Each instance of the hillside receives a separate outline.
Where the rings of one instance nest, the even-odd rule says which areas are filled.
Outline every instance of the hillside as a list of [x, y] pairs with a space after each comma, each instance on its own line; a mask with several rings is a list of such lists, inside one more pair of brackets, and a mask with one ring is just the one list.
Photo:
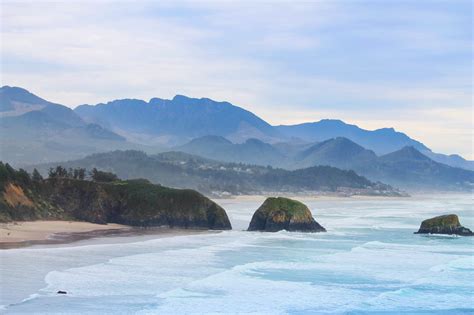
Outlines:
[[231, 142], [223, 137], [215, 136], [205, 136], [203, 137], [197, 138], [184, 145], [176, 147], [174, 150], [196, 155], [216, 160], [230, 162], [239, 162], [248, 164], [280, 166], [284, 166], [288, 159], [276, 148], [270, 144], [262, 142], [261, 140], [255, 139], [249, 139], [242, 143], [235, 144]]
[[[235, 162], [246, 163], [264, 166], [268, 165], [293, 170], [325, 165], [347, 170], [353, 170], [357, 173], [373, 181], [379, 181], [393, 185], [402, 189], [447, 190], [469, 190], [474, 182], [473, 171], [448, 166], [434, 161], [413, 147], [406, 147], [384, 156], [377, 156], [373, 151], [369, 150], [346, 138], [340, 137], [320, 142], [310, 146], [299, 143], [284, 143], [274, 144], [262, 143], [258, 140], [252, 140], [258, 144], [259, 151], [253, 149], [252, 145], [247, 142], [243, 144], [235, 144], [223, 138], [209, 136], [196, 139], [176, 149], [210, 158]], [[397, 158], [403, 157], [403, 162], [399, 161]], [[409, 150], [405, 148], [413, 148]]]
[[305, 150], [304, 150], [295, 156], [295, 162], [298, 167], [305, 167], [317, 165], [328, 165], [344, 169], [354, 169], [359, 168], [356, 166], [362, 166], [375, 161], [377, 157], [373, 151], [368, 150], [346, 138], [339, 137], [335, 139], [330, 139], [316, 144]]
[[355, 125], [348, 124], [340, 120], [324, 119], [317, 122], [290, 125], [274, 126], [281, 134], [287, 137], [295, 137], [310, 142], [320, 142], [328, 139], [342, 137], [346, 138], [369, 150], [373, 151], [378, 155], [386, 154], [401, 149], [406, 146], [412, 146], [435, 161], [446, 164], [451, 166], [474, 170], [474, 161], [468, 161], [458, 155], [446, 155], [433, 152], [427, 146], [420, 142], [411, 138], [405, 134], [392, 128], [385, 128], [374, 130], [369, 130], [363, 129]]
[[380, 157], [375, 165], [367, 165], [364, 173], [371, 178], [388, 182], [393, 184], [404, 185], [405, 187], [426, 188], [432, 188], [442, 190], [448, 189], [453, 190], [471, 190], [474, 186], [474, 171], [457, 168], [436, 162], [429, 158], [413, 147], [405, 147], [399, 150]]
[[138, 146], [126, 142], [124, 138], [96, 124], [90, 124], [85, 122], [72, 110], [62, 105], [51, 103], [21, 88], [3, 86], [0, 90], [0, 144], [0, 158], [14, 164], [28, 164], [77, 158], [92, 153], [108, 149], [121, 148], [138, 148]]
[[206, 98], [199, 99], [178, 95], [170, 100], [154, 98], [147, 102], [142, 100], [130, 99], [117, 100], [103, 104], [78, 106], [74, 111], [87, 121], [100, 124], [119, 133], [130, 140], [140, 142], [159, 137], [164, 144], [181, 144], [193, 138], [211, 135], [227, 137], [234, 141], [243, 141], [249, 138], [270, 139], [279, 135], [272, 126], [252, 113], [227, 102], [219, 102]]
[[411, 145], [420, 150], [429, 150], [426, 146], [403, 133], [395, 131], [393, 128], [385, 128], [372, 131], [363, 129], [355, 125], [348, 124], [340, 120], [325, 119], [317, 122], [292, 125], [286, 125], [276, 126], [277, 130], [288, 136], [297, 137], [310, 142], [318, 142], [333, 138], [343, 137], [349, 139], [363, 147], [373, 151], [377, 154], [384, 154], [395, 151], [405, 146]]
[[7, 164], [0, 163], [0, 223], [15, 220], [58, 219], [71, 220], [78, 220], [101, 224], [108, 223], [118, 223], [136, 226], [164, 226], [187, 228], [218, 229], [231, 229], [230, 223], [224, 210], [212, 201], [195, 191], [189, 190], [179, 190], [151, 184], [146, 180], [130, 180], [124, 181], [118, 180], [103, 182], [73, 178], [68, 174], [56, 175], [47, 179], [42, 179], [37, 176], [32, 178], [23, 170], [16, 171]]
[[[242, 194], [262, 194], [266, 192], [282, 192], [308, 194], [317, 192], [353, 194], [398, 195], [397, 191], [386, 185], [372, 182], [352, 171], [346, 171], [327, 166], [317, 166], [304, 169], [291, 171], [282, 169], [243, 164], [220, 162], [178, 152], [169, 152], [150, 156], [138, 151], [116, 151], [102, 154], [95, 154], [79, 160], [61, 163], [65, 168], [74, 167], [95, 168], [113, 172], [124, 178], [145, 178], [155, 183], [178, 188], [192, 188], [209, 195]], [[37, 166], [44, 174], [51, 166], [55, 168], [56, 164], [46, 164]]]
[[336, 138], [319, 143], [297, 155], [294, 160], [295, 167], [307, 167], [311, 165], [328, 165], [345, 169], [350, 169], [374, 181], [381, 181], [395, 186], [405, 190], [471, 190], [474, 184], [474, 172], [467, 170], [446, 165], [434, 161], [413, 147], [408, 146], [394, 152], [378, 157], [372, 152], [345, 138]]

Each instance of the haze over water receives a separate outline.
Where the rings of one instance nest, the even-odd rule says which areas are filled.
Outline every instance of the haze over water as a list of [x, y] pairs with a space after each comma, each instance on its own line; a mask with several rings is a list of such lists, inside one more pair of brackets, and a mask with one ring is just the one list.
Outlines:
[[[421, 221], [436, 215], [452, 213], [458, 214], [463, 226], [474, 228], [474, 214], [471, 195], [442, 195], [392, 199], [305, 199], [317, 221], [327, 229], [328, 233], [265, 233], [245, 231], [253, 213], [264, 199], [243, 199], [215, 200], [226, 209], [235, 229], [227, 232], [154, 239], [150, 236], [123, 237], [95, 239], [66, 245], [44, 246], [0, 251], [2, 287], [0, 303], [7, 314], [32, 312], [45, 314], [66, 313], [85, 314], [89, 313], [186, 314], [220, 313], [283, 314], [316, 314], [417, 313], [460, 314], [473, 312], [474, 270], [474, 255], [473, 238], [462, 237], [414, 235]], [[68, 296], [56, 295], [57, 290], [67, 290]]]

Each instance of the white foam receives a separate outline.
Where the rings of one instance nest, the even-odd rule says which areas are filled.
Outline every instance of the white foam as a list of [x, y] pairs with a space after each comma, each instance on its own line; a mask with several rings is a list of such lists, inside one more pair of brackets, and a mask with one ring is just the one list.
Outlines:
[[[100, 304], [101, 313], [118, 306], [125, 313], [134, 313], [141, 308], [144, 314], [186, 313], [191, 314], [213, 313], [284, 314], [298, 311], [312, 313], [342, 313], [353, 310], [390, 310], [401, 313], [414, 309], [448, 309], [466, 307], [472, 300], [474, 277], [473, 259], [474, 247], [470, 238], [442, 238], [430, 236], [413, 235], [422, 219], [445, 212], [448, 207], [470, 207], [449, 199], [436, 200], [406, 200], [397, 201], [327, 201], [309, 202], [317, 221], [328, 229], [328, 233], [299, 233], [282, 231], [274, 233], [235, 231], [158, 239], [111, 244], [85, 243], [81, 246], [54, 248], [29, 248], [0, 252], [3, 271], [2, 285], [25, 291], [0, 302], [7, 305], [10, 299], [21, 297], [23, 303], [7, 307], [7, 311], [22, 313], [44, 309], [66, 311], [72, 307], [80, 313], [89, 310], [90, 305]], [[230, 208], [232, 219], [237, 221], [249, 218], [258, 205], [236, 203]], [[59, 298], [56, 293], [59, 289], [68, 291], [67, 299]]]

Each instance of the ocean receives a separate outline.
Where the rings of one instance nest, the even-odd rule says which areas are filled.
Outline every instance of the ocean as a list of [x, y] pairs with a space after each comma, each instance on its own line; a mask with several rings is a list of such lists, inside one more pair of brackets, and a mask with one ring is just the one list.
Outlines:
[[[112, 237], [80, 241], [72, 244], [38, 246], [0, 251], [0, 312], [11, 314], [33, 313], [38, 314], [474, 314], [474, 237], [414, 235], [422, 220], [438, 215], [453, 213], [458, 214], [463, 225], [474, 229], [473, 195], [435, 195], [388, 199], [379, 198], [301, 199], [308, 205], [317, 221], [327, 229], [328, 233], [307, 233], [287, 232], [267, 233], [246, 231], [252, 215], [264, 199], [220, 199], [215, 201], [227, 210], [233, 226], [233, 231], [157, 238], [149, 235], [127, 237]], [[67, 295], [56, 295], [57, 290], [68, 291]]]

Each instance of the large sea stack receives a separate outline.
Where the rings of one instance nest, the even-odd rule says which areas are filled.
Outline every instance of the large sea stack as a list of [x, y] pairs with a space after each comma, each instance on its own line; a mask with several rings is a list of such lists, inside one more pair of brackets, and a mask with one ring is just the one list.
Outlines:
[[247, 231], [255, 231], [276, 232], [281, 230], [307, 232], [326, 232], [325, 228], [315, 221], [308, 207], [299, 201], [281, 197], [271, 197], [266, 199], [264, 203], [260, 206], [254, 214]]
[[439, 216], [425, 220], [421, 224], [419, 230], [414, 234], [447, 234], [452, 235], [473, 236], [473, 232], [469, 229], [464, 227], [460, 224], [458, 216], [454, 214], [445, 215]]

